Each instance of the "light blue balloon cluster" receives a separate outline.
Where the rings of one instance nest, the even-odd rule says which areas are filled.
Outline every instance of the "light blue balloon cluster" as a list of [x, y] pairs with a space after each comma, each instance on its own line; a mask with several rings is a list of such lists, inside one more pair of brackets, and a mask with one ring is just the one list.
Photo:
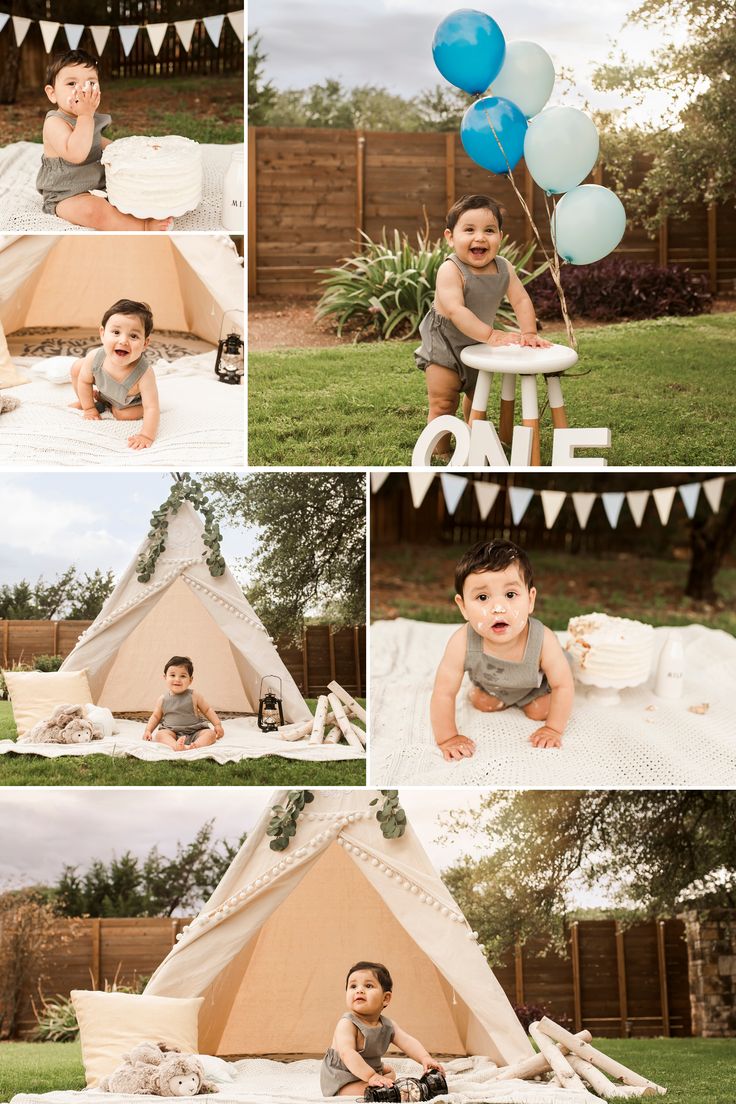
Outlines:
[[598, 159], [599, 141], [596, 125], [582, 111], [571, 107], [545, 107], [554, 86], [555, 68], [547, 52], [535, 42], [521, 41], [507, 44], [499, 25], [486, 13], [462, 8], [445, 17], [435, 31], [432, 47], [435, 64], [449, 83], [479, 97], [465, 112], [460, 130], [462, 144], [471, 159], [484, 168], [499, 175], [511, 173], [523, 155], [531, 177], [547, 194], [563, 194], [553, 217], [553, 240], [560, 257], [572, 264], [589, 264], [607, 255], [621, 242], [626, 225], [625, 211], [616, 194], [598, 185], [582, 185]]

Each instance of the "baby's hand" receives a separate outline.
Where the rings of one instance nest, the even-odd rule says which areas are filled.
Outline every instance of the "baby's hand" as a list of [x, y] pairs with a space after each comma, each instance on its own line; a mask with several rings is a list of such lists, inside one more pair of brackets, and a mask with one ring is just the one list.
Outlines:
[[221, 739], [224, 735], [224, 731], [223, 726], [218, 724], [214, 726], [214, 732], [217, 739]]
[[447, 761], [464, 759], [472, 757], [475, 751], [476, 745], [472, 740], [460, 734], [438, 743], [444, 759]]
[[533, 733], [530, 738], [530, 741], [534, 747], [545, 748], [561, 748], [562, 740], [561, 734], [547, 725], [544, 725]]
[[423, 1061], [423, 1072], [427, 1073], [426, 1072], [430, 1069], [435, 1069], [444, 1074], [444, 1068], [442, 1064], [432, 1058], [428, 1058]]
[[392, 1078], [383, 1074], [374, 1073], [367, 1082], [368, 1085], [374, 1087], [391, 1087], [394, 1083]]
[[128, 440], [128, 447], [135, 449], [143, 449], [151, 447], [152, 443], [152, 440], [143, 434], [139, 433], [130, 437]]
[[97, 82], [85, 82], [85, 85], [78, 88], [70, 101], [70, 106], [75, 114], [79, 116], [93, 116], [100, 102], [100, 90]]
[[100, 414], [98, 410], [94, 406], [84, 410], [83, 415], [84, 419], [89, 420], [100, 420]]
[[153, 736], [152, 732], [150, 732], [146, 730], [143, 735], [143, 739], [147, 741], [151, 741]]
[[551, 343], [545, 339], [541, 338], [538, 334], [530, 332], [521, 334], [520, 344], [525, 347], [547, 348], [551, 347]]
[[492, 334], [486, 343], [492, 346], [505, 346], [517, 344], [521, 343], [521, 335], [516, 333], [493, 330]]

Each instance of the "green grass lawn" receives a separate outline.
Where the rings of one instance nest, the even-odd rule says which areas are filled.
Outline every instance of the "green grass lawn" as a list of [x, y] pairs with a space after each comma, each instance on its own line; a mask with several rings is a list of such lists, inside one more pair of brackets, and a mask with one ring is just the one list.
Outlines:
[[[594, 1040], [599, 1048], [636, 1071], [667, 1087], [668, 1091], [666, 1099], [670, 1104], [734, 1104], [733, 1082], [736, 1063], [736, 1039], [645, 1039], [613, 1040]], [[7, 1101], [15, 1094], [65, 1089], [83, 1089], [84, 1080], [78, 1044], [60, 1044], [0, 1043], [0, 1100]]]
[[[365, 760], [350, 760], [330, 762], [312, 762], [283, 759], [277, 755], [227, 764], [219, 764], [210, 760], [177, 763], [171, 762], [152, 763], [130, 758], [114, 758], [104, 755], [95, 755], [50, 759], [33, 755], [16, 755], [11, 753], [0, 756], [0, 785], [72, 786], [77, 785], [104, 786], [256, 786], [267, 785], [311, 787], [326, 786], [365, 786]], [[2, 701], [0, 705], [0, 739], [15, 739], [16, 733], [10, 702]], [[316, 699], [307, 699], [310, 709], [315, 710]], [[366, 699], [355, 699], [364, 705]]]
[[[589, 370], [589, 374], [562, 382], [571, 427], [610, 427], [613, 446], [604, 452], [610, 466], [731, 466], [736, 460], [736, 390], [727, 386], [736, 356], [736, 313], [728, 313], [692, 318], [671, 318], [611, 325], [578, 331], [580, 362], [572, 372]], [[427, 404], [424, 377], [414, 366], [412, 352], [418, 342], [414, 341], [250, 353], [249, 358], [249, 463], [255, 465], [409, 465], [415, 442], [426, 422]], [[542, 463], [550, 464], [552, 439], [549, 411], [542, 420]], [[494, 385], [489, 412], [496, 418], [500, 386]], [[562, 331], [544, 331], [551, 340], [563, 340]]]

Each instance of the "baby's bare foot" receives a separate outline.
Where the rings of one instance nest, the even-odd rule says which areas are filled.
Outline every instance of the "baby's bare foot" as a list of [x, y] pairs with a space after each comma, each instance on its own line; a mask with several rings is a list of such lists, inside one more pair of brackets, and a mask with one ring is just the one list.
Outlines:
[[68, 404], [70, 408], [77, 409], [82, 409], [82, 405], [80, 401], [76, 401]]
[[173, 217], [169, 217], [160, 220], [151, 218], [144, 220], [144, 228], [146, 232], [166, 232], [171, 229], [174, 220]]
[[184, 736], [180, 736], [177, 740], [175, 750], [180, 751], [186, 750], [186, 742]]

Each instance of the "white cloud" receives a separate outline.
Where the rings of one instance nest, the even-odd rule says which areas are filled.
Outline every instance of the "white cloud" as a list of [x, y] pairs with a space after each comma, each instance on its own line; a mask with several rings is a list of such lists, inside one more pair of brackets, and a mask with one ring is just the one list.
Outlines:
[[3, 521], [1, 540], [5, 549], [34, 556], [51, 554], [61, 563], [75, 562], [89, 564], [101, 561], [118, 560], [122, 551], [127, 551], [127, 544], [100, 525], [100, 510], [97, 502], [85, 502], [52, 492], [57, 490], [57, 484], [49, 485], [49, 494], [7, 480], [0, 492], [0, 517]]

